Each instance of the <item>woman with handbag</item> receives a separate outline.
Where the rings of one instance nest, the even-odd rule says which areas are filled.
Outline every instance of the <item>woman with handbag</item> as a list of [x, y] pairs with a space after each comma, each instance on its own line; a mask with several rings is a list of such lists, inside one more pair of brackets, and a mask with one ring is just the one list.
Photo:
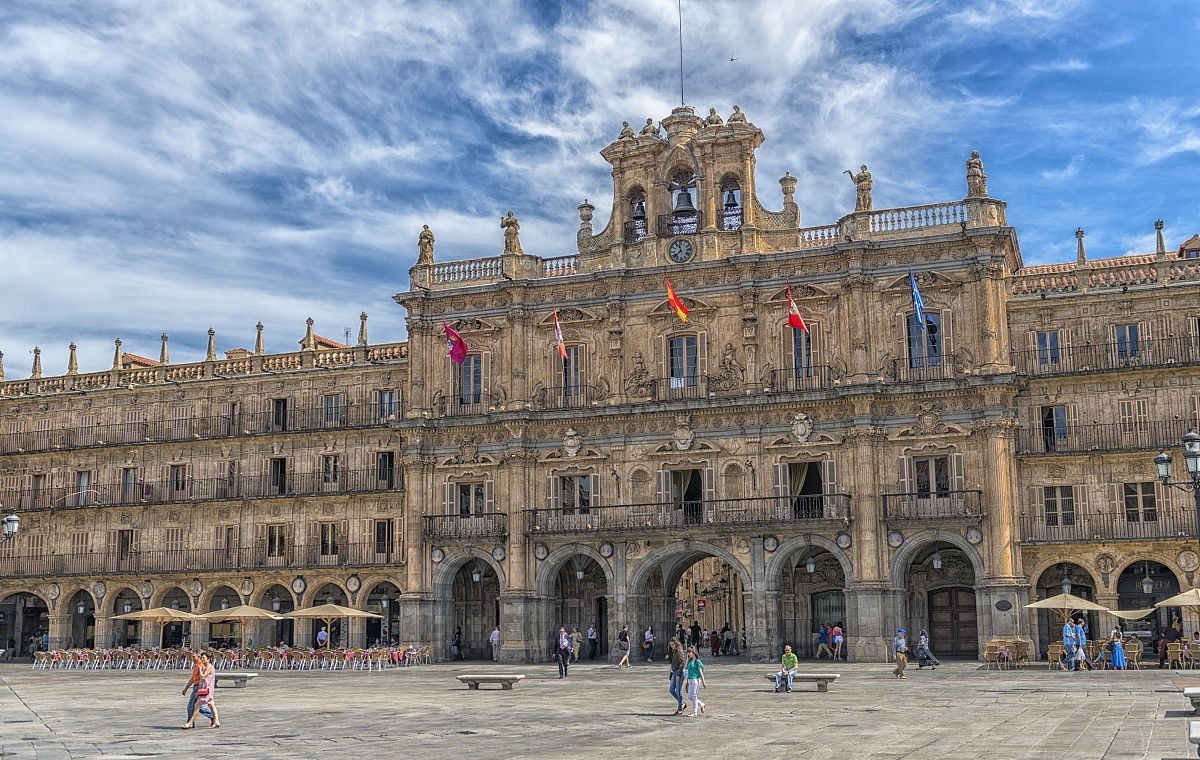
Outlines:
[[212, 713], [210, 728], [219, 728], [220, 724], [214, 700], [215, 682], [215, 669], [206, 653], [201, 653], [200, 658], [199, 686], [195, 692], [196, 701], [194, 710], [188, 722], [180, 727], [186, 729], [194, 728], [194, 724], [203, 707], [208, 707]]
[[630, 634], [628, 625], [625, 624], [618, 636], [618, 641], [619, 649], [622, 653], [622, 657], [617, 666], [618, 669], [627, 668], [632, 668], [630, 660]]

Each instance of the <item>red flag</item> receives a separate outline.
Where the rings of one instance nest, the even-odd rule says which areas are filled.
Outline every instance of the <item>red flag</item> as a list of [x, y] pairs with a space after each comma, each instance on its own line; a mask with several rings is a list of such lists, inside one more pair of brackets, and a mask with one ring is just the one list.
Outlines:
[[666, 284], [668, 302], [681, 322], [685, 325], [687, 324], [688, 310], [684, 305], [669, 282], [669, 277], [663, 276]]
[[461, 364], [464, 362], [468, 352], [468, 347], [465, 341], [456, 331], [449, 327], [444, 318], [443, 319], [444, 332], [448, 342], [449, 352], [449, 357], [454, 363]]
[[790, 286], [790, 281], [787, 281], [787, 288], [788, 314], [788, 323], [792, 328], [810, 332], [800, 313], [798, 307], [793, 298]]
[[565, 348], [563, 336], [559, 323], [556, 309], [554, 309], [553, 316], [554, 332], [557, 345], [557, 351], [561, 358], [565, 360], [567, 359], [567, 352]]

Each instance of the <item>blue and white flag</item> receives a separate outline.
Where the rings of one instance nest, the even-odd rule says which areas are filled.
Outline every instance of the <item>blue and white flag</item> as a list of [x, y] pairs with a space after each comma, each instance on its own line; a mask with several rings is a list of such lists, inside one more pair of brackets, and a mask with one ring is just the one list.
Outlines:
[[926, 331], [925, 304], [912, 271], [910, 268], [910, 281], [912, 293], [912, 298], [915, 318], [919, 326], [922, 331]]

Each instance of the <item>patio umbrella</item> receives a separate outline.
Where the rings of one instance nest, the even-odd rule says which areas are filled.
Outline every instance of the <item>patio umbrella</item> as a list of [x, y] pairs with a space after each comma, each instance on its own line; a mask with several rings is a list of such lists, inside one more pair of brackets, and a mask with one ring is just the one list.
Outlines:
[[[297, 610], [285, 614], [283, 617], [297, 619], [317, 619], [325, 622], [327, 630], [331, 629], [332, 620], [343, 618], [382, 618], [382, 615], [334, 604], [325, 604], [314, 607]], [[330, 647], [331, 637], [326, 639], [326, 649]]]
[[[191, 621], [204, 619], [202, 617], [182, 610], [177, 610], [165, 607], [150, 608], [114, 616], [113, 619], [126, 620], [133, 620], [160, 623]], [[159, 648], [162, 648], [163, 628], [160, 626]]]
[[1108, 611], [1108, 608], [1077, 596], [1070, 594], [1059, 594], [1054, 596], [1025, 605], [1025, 608], [1045, 609], [1057, 611], [1065, 621], [1073, 611]]
[[241, 634], [241, 648], [246, 649], [246, 622], [258, 620], [278, 620], [283, 619], [281, 616], [260, 608], [247, 605], [241, 605], [227, 609], [223, 609], [203, 614], [199, 616], [213, 622], [222, 622], [232, 620], [238, 621]]
[[1154, 612], [1156, 608], [1151, 608], [1132, 610], [1109, 610], [1109, 613], [1119, 618], [1129, 620], [1139, 620]]
[[1193, 609], [1200, 608], [1200, 588], [1193, 588], [1176, 595], [1156, 604], [1155, 608], [1164, 607], [1183, 607]]

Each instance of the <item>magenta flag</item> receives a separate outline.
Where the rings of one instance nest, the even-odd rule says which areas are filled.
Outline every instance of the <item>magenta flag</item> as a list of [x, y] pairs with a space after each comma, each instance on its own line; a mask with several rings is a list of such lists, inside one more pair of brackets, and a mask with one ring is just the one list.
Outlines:
[[468, 352], [468, 347], [464, 339], [446, 323], [445, 319], [443, 318], [444, 333], [448, 342], [449, 352], [449, 358], [458, 365], [464, 362]]

